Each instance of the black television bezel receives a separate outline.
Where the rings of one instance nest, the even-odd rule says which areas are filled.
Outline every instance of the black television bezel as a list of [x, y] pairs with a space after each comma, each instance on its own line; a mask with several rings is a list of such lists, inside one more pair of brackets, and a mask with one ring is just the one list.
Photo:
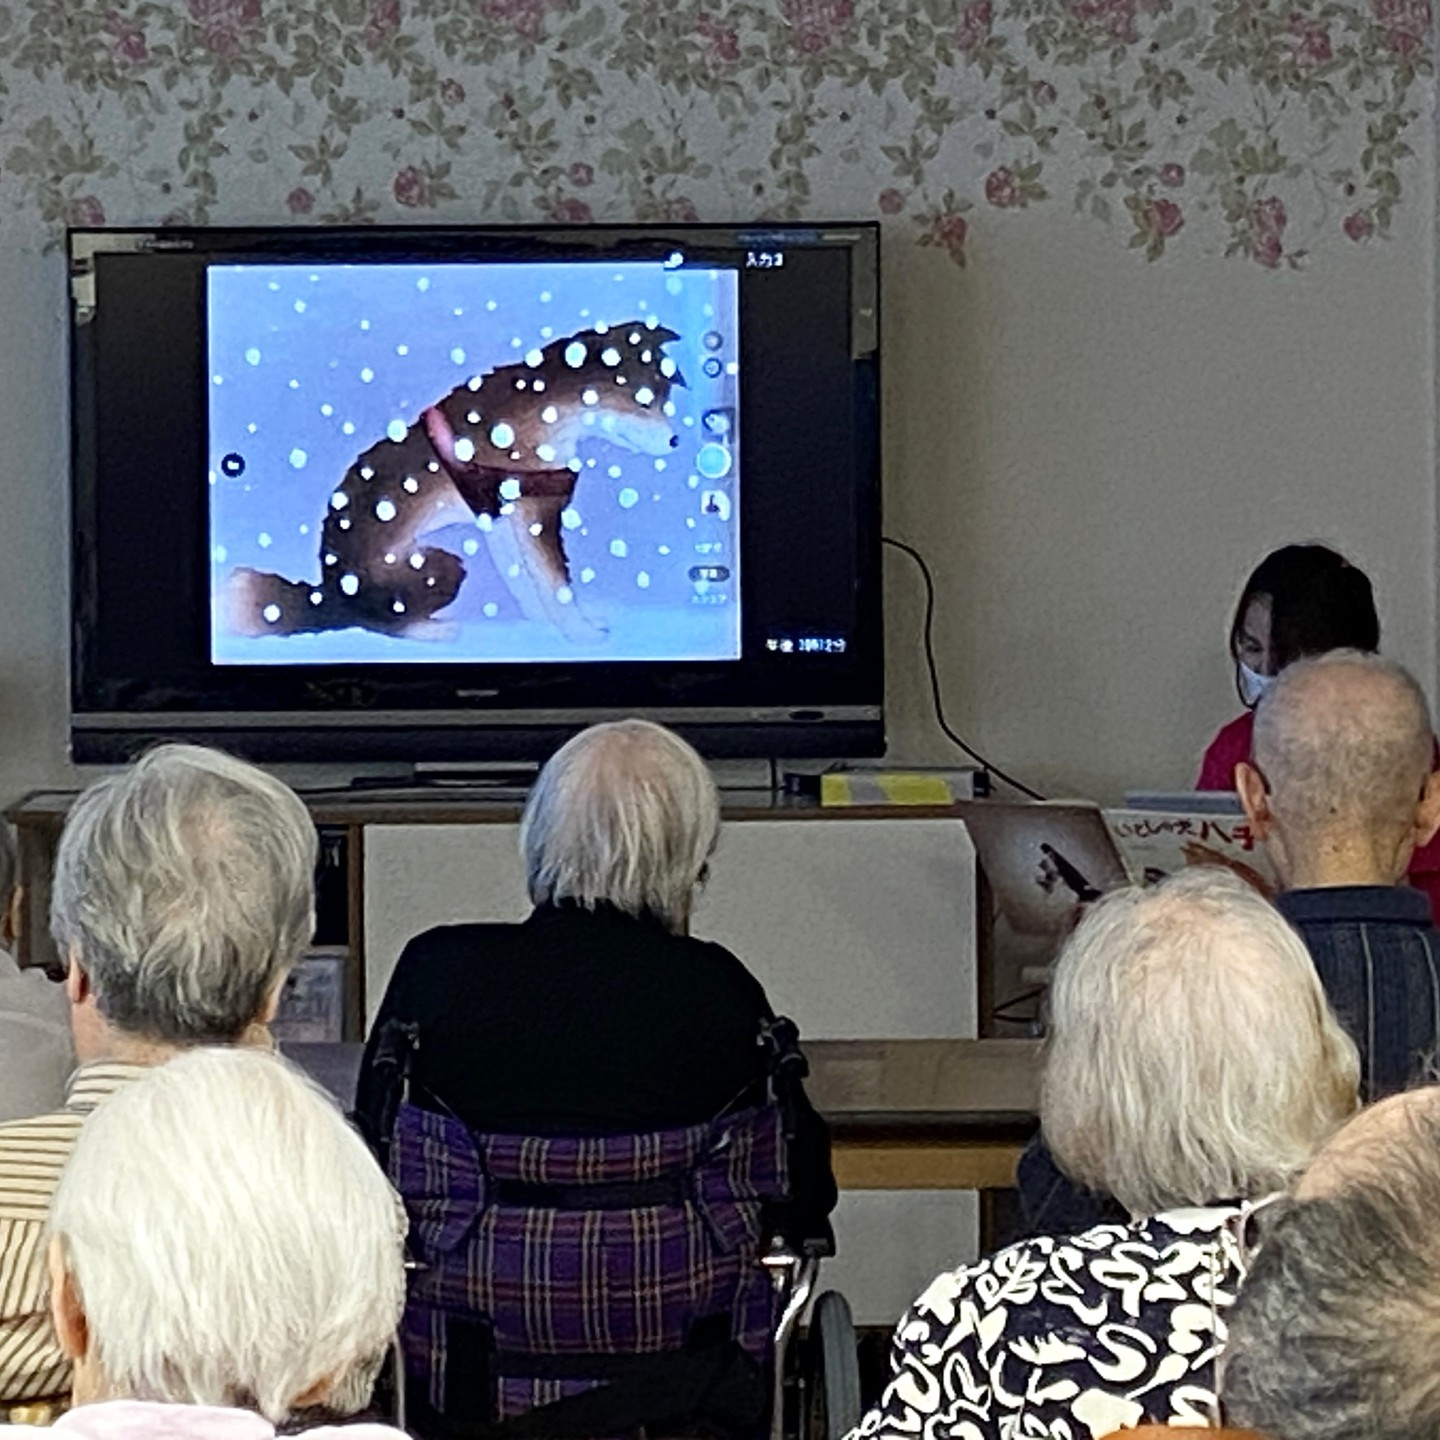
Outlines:
[[[72, 507], [70, 746], [77, 763], [121, 763], [164, 739], [215, 743], [261, 761], [307, 762], [539, 760], [588, 723], [637, 713], [670, 725], [714, 758], [859, 756], [884, 753], [884, 653], [880, 536], [879, 226], [872, 221], [829, 224], [335, 227], [75, 228], [67, 232], [70, 284], [71, 503]], [[850, 317], [854, 406], [870, 422], [857, 427], [855, 655], [833, 704], [824, 701], [825, 683], [814, 688], [816, 703], [527, 705], [522, 688], [496, 692], [479, 675], [472, 684], [434, 683], [428, 690], [465, 691], [464, 703], [372, 707], [378, 684], [363, 668], [306, 681], [303, 708], [257, 708], [193, 703], [193, 694], [132, 705], [113, 683], [93, 684], [89, 618], [99, 601], [94, 545], [98, 500], [97, 432], [99, 423], [94, 348], [87, 323], [97, 302], [94, 258], [107, 253], [181, 253], [316, 260], [367, 257], [471, 259], [487, 242], [513, 256], [528, 243], [541, 255], [560, 247], [635, 256], [662, 255], [674, 244], [702, 250], [707, 242], [729, 249], [779, 250], [799, 244], [843, 245], [852, 252]]]

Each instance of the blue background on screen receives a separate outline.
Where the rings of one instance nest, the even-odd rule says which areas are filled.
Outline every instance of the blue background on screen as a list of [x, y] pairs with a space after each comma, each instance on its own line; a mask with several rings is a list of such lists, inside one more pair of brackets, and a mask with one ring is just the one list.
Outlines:
[[[313, 583], [320, 575], [319, 536], [329, 498], [358, 454], [378, 442], [396, 417], [410, 423], [458, 385], [579, 330], [652, 318], [681, 336], [665, 347], [688, 384], [672, 390], [679, 447], [662, 459], [627, 452], [600, 438], [585, 441], [566, 541], [577, 605], [609, 628], [605, 639], [578, 645], [544, 621], [527, 620], [473, 526], [438, 530], [429, 541], [462, 556], [469, 572], [458, 596], [438, 617], [447, 623], [426, 639], [384, 635], [355, 628], [289, 636], [238, 637], [223, 630], [212, 602], [212, 660], [217, 664], [466, 663], [568, 660], [726, 660], [740, 657], [738, 383], [738, 276], [735, 271], [608, 262], [546, 264], [310, 265], [216, 266], [208, 272], [210, 396], [210, 529], [212, 600], [237, 565]], [[717, 443], [716, 414], [729, 470], [715, 478], [712, 451], [697, 469], [700, 449]], [[721, 567], [729, 574], [721, 583], [691, 578], [696, 566]], [[242, 456], [243, 474], [223, 474], [223, 458]]]

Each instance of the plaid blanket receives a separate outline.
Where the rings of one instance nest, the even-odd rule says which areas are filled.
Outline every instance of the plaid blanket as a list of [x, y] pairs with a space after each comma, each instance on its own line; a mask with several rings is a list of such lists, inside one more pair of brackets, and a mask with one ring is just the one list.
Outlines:
[[[728, 1333], [761, 1364], [769, 1362], [776, 1307], [769, 1276], [759, 1262], [764, 1204], [786, 1198], [788, 1183], [779, 1114], [774, 1107], [757, 1108], [689, 1128], [626, 1136], [547, 1138], [473, 1134], [453, 1118], [404, 1103], [398, 1113], [388, 1164], [410, 1215], [412, 1253], [423, 1268], [412, 1279], [402, 1331], [408, 1371], [427, 1382], [429, 1403], [438, 1411], [446, 1410], [447, 1369], [458, 1360], [456, 1337], [474, 1333], [477, 1320], [489, 1326], [491, 1414], [501, 1420], [604, 1383], [582, 1375], [591, 1357], [648, 1354], [681, 1348], [699, 1321], [728, 1322]], [[653, 1203], [625, 1205], [627, 1187], [640, 1198]], [[546, 1192], [548, 1186], [564, 1204], [544, 1203]]]

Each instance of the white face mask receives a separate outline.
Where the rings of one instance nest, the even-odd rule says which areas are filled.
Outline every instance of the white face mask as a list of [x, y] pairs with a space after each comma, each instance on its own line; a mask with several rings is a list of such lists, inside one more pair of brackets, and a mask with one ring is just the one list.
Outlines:
[[1242, 662], [1237, 662], [1237, 672], [1238, 686], [1243, 703], [1249, 708], [1254, 708], [1274, 686], [1276, 677], [1260, 674], [1247, 666]]

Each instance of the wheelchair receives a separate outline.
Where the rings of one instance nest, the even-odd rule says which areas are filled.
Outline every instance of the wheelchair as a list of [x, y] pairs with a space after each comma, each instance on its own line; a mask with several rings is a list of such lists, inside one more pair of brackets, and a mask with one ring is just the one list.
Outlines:
[[432, 1095], [424, 1107], [412, 1099], [412, 1063], [422, 1039], [414, 1026], [393, 1021], [382, 1031], [375, 1054], [386, 1097], [380, 1129], [370, 1140], [405, 1203], [409, 1224], [409, 1280], [393, 1380], [395, 1421], [424, 1440], [591, 1440], [603, 1436], [703, 1436], [732, 1440], [840, 1440], [861, 1418], [854, 1325], [844, 1296], [828, 1291], [812, 1303], [822, 1259], [834, 1253], [833, 1234], [796, 1235], [783, 1216], [788, 1193], [787, 1146], [795, 1132], [795, 1094], [808, 1069], [793, 1022], [780, 1018], [763, 1028], [768, 1076], [764, 1101], [685, 1128], [616, 1136], [526, 1136], [472, 1133]]

